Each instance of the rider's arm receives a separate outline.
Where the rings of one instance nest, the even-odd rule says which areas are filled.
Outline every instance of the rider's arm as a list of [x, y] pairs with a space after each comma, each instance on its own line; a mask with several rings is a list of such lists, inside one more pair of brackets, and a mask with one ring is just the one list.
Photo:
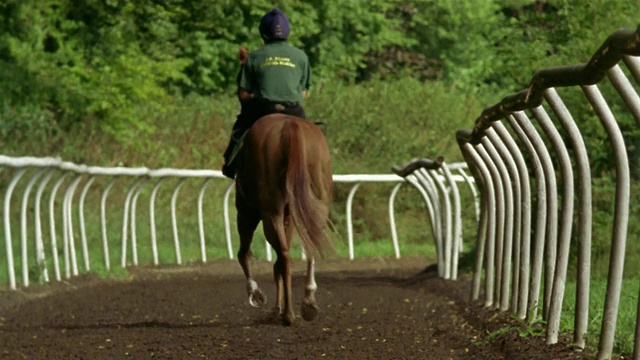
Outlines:
[[251, 89], [255, 91], [255, 86], [252, 62], [251, 56], [249, 56], [247, 60], [243, 66], [239, 75], [237, 93], [239, 100], [244, 103], [249, 101], [254, 97], [254, 93], [247, 89]]
[[242, 102], [244, 102], [248, 101], [253, 98], [253, 93], [250, 92], [242, 88], [238, 88], [238, 96]]
[[311, 74], [310, 65], [305, 53], [305, 56], [303, 62], [303, 76], [302, 76], [300, 85], [301, 85], [303, 89], [302, 94], [303, 99], [307, 99], [306, 98], [308, 94], [308, 91], [311, 85]]

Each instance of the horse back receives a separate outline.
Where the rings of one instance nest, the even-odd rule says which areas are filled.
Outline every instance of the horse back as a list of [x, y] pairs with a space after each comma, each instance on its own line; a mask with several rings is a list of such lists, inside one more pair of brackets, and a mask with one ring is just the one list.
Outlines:
[[251, 209], [264, 220], [282, 217], [288, 215], [299, 233], [307, 251], [311, 254], [322, 248], [327, 249], [323, 229], [328, 219], [329, 207], [333, 189], [330, 152], [326, 139], [322, 131], [313, 123], [294, 116], [282, 114], [272, 114], [259, 119], [251, 128], [245, 139], [237, 177], [237, 185], [236, 206], [245, 210]]
[[[278, 113], [265, 116], [252, 125], [244, 141], [238, 172], [238, 180], [245, 192], [252, 193], [253, 200], [267, 198], [277, 198], [281, 201], [285, 200], [286, 195], [285, 177], [288, 165], [291, 161], [289, 147], [293, 135], [299, 140], [300, 149], [298, 154], [292, 155], [304, 157], [305, 166], [310, 176], [312, 190], [318, 198], [330, 199], [332, 194], [332, 183], [331, 158], [327, 141], [321, 129], [312, 122], [290, 115]], [[278, 203], [270, 200], [269, 203]]]

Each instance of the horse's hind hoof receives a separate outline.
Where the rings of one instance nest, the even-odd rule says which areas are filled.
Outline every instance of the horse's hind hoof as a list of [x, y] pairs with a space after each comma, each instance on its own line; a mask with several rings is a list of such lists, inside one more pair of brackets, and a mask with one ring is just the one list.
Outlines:
[[288, 315], [290, 316], [284, 315], [283, 318], [283, 325], [286, 326], [293, 326], [293, 325], [295, 321], [295, 316], [293, 315]]
[[308, 321], [312, 321], [318, 318], [319, 309], [316, 303], [312, 303], [304, 301], [303, 300], [301, 307], [301, 315], [304, 320]]
[[249, 302], [252, 307], [258, 308], [262, 306], [266, 303], [267, 299], [263, 292], [261, 290], [257, 289], [256, 289], [249, 294]]

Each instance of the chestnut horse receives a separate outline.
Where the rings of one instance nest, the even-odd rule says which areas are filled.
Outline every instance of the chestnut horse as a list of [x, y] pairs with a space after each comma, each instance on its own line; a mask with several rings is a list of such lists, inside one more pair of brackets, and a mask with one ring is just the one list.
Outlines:
[[265, 236], [277, 255], [273, 268], [276, 291], [275, 315], [282, 316], [284, 325], [291, 325], [296, 318], [292, 305], [292, 283], [291, 279], [292, 263], [290, 252], [294, 232], [297, 231], [308, 261], [304, 296], [301, 312], [304, 320], [314, 320], [319, 312], [315, 298], [316, 284], [314, 274], [314, 256], [324, 250], [332, 249], [332, 244], [325, 236], [324, 228], [328, 221], [329, 207], [333, 187], [329, 148], [323, 132], [314, 123], [290, 115], [275, 113], [261, 118], [251, 127], [236, 160], [238, 164], [236, 183], [237, 226], [240, 238], [238, 259], [246, 277], [246, 286], [250, 304], [256, 308], [266, 303], [266, 298], [252, 277], [251, 266], [252, 253], [250, 248], [253, 235], [261, 220]]

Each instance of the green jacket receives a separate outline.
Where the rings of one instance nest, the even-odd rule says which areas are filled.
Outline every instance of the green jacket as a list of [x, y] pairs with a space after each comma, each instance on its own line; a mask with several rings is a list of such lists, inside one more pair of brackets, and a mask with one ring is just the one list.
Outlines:
[[255, 97], [292, 105], [300, 104], [303, 100], [302, 92], [309, 89], [311, 82], [310, 68], [308, 58], [305, 52], [291, 45], [284, 40], [267, 44], [263, 47], [251, 52], [240, 75], [240, 87], [248, 92], [253, 93]]

